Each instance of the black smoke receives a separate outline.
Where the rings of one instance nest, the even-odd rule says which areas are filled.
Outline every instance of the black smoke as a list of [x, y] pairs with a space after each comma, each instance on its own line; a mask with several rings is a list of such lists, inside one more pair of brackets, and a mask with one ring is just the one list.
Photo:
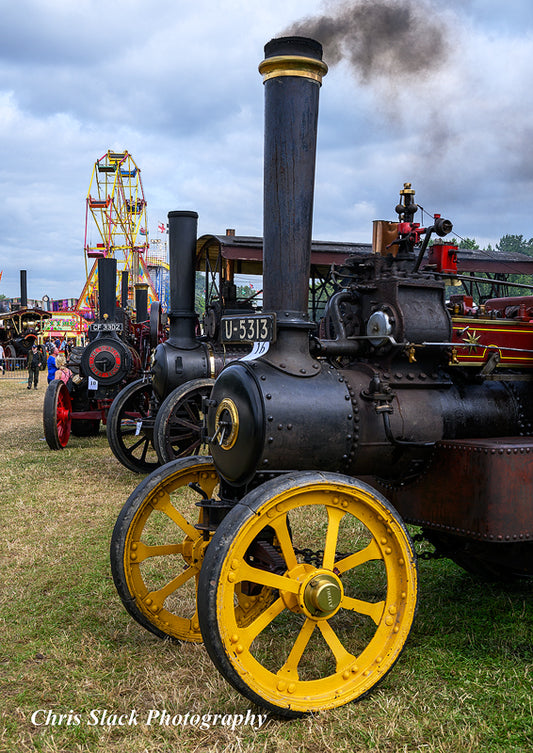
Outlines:
[[351, 2], [327, 3], [325, 12], [321, 15], [304, 19], [293, 24], [284, 34], [311, 37], [321, 42], [324, 48], [324, 58], [328, 64], [334, 65], [342, 60], [347, 61], [357, 79], [364, 83], [370, 83], [377, 79], [408, 83], [440, 68], [446, 59], [449, 48], [450, 32], [443, 16], [422, 0], [355, 0]]

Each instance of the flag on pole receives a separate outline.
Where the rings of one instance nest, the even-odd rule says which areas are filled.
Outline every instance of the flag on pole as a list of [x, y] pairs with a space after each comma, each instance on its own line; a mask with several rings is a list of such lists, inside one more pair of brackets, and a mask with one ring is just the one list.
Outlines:
[[164, 223], [159, 223], [158, 227], [159, 231], [159, 232], [164, 233], [166, 232], [166, 227]]

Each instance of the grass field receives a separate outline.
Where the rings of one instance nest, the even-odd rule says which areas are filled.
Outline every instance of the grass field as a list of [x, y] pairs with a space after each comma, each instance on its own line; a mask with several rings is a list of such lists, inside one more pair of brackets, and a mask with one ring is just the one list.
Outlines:
[[[108, 555], [111, 532], [122, 505], [141, 479], [122, 467], [109, 450], [104, 432], [98, 438], [72, 438], [65, 451], [51, 452], [43, 438], [42, 407], [45, 386], [42, 379], [38, 391], [27, 391], [24, 381], [0, 380], [0, 525], [1, 529], [0, 656], [1, 714], [0, 753], [43, 751], [50, 753], [157, 753], [166, 751], [265, 752], [307, 751], [311, 753], [372, 752], [522, 753], [533, 748], [533, 588], [529, 581], [507, 586], [476, 580], [447, 560], [420, 561], [420, 605], [411, 636], [399, 661], [378, 687], [360, 702], [302, 719], [282, 721], [269, 714], [261, 729], [242, 722], [234, 728], [206, 716], [263, 713], [234, 691], [214, 669], [202, 645], [164, 642], [141, 628], [124, 610], [112, 582]], [[197, 724], [159, 724], [160, 717], [147, 724], [150, 710], [185, 716]]]

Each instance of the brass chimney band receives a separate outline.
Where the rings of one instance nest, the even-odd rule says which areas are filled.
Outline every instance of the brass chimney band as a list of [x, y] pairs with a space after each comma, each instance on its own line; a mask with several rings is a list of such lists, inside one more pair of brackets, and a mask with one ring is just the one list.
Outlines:
[[327, 64], [317, 59], [297, 56], [284, 55], [267, 58], [259, 65], [259, 71], [263, 76], [264, 82], [272, 78], [282, 76], [298, 76], [308, 78], [321, 84], [323, 76], [325, 76], [328, 70]]

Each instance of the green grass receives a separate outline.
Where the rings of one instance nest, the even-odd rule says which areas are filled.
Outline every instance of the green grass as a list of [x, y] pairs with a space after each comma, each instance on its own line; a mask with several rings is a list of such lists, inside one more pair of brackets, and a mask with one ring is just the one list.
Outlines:
[[[67, 449], [52, 453], [43, 440], [42, 417], [43, 384], [37, 392], [26, 390], [24, 381], [0, 381], [0, 571], [0, 687], [1, 707], [0, 753], [39, 751], [46, 753], [156, 753], [170, 751], [261, 752], [410, 753], [416, 751], [442, 753], [520, 753], [533, 748], [533, 589], [530, 581], [507, 586], [478, 581], [447, 560], [420, 562], [420, 606], [409, 641], [399, 661], [378, 687], [357, 703], [298, 720], [282, 721], [270, 716], [262, 729], [214, 727], [87, 725], [92, 709], [130, 715], [134, 708], [143, 722], [150, 709], [166, 710], [172, 715], [258, 712], [215, 671], [202, 645], [163, 642], [137, 625], [126, 613], [115, 591], [109, 567], [109, 542], [115, 520], [125, 500], [141, 479], [123, 468], [109, 451], [104, 432], [94, 439], [71, 438]], [[39, 708], [67, 716], [62, 725], [35, 726], [30, 718]], [[67, 724], [69, 714], [79, 714], [82, 724]]]

